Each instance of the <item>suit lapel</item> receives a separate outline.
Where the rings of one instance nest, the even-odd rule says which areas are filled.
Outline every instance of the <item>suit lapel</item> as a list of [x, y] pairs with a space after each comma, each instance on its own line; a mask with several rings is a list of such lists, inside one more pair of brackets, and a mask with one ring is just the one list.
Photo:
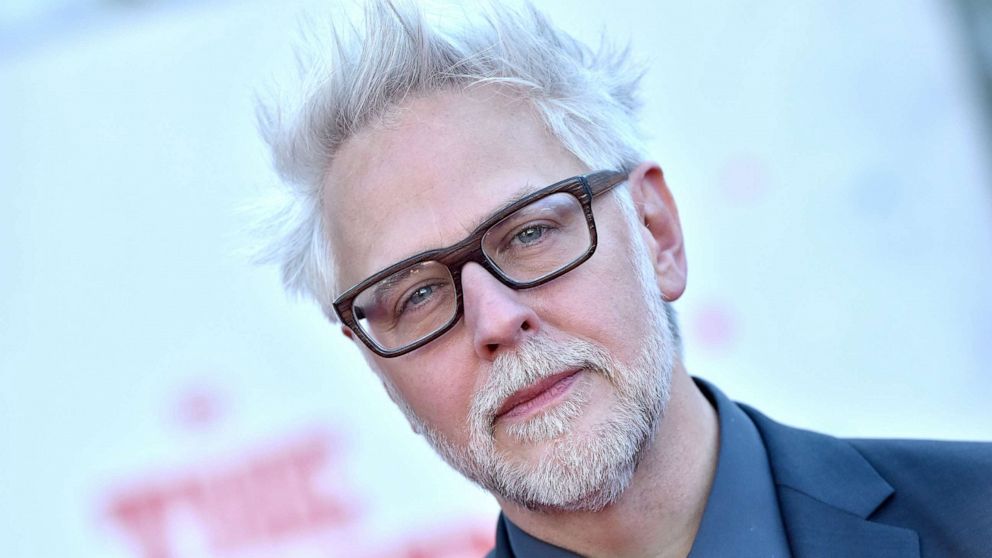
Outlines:
[[754, 409], [740, 405], [754, 422], [764, 441], [776, 486], [783, 519], [793, 554], [797, 558], [824, 558], [840, 556], [855, 558], [919, 558], [919, 542], [916, 532], [869, 521], [870, 517], [895, 491], [850, 444], [842, 440], [807, 431], [787, 427], [772, 421]]
[[919, 558], [919, 541], [916, 533], [907, 529], [893, 527], [869, 521], [832, 505], [821, 502], [802, 492], [782, 486], [779, 490], [779, 500], [790, 545], [795, 558], [831, 558], [841, 556], [848, 558]]

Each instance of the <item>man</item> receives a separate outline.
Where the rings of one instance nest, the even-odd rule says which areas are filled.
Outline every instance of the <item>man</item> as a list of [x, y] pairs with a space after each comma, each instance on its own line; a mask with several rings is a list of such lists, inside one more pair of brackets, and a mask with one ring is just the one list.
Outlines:
[[334, 39], [329, 66], [306, 80], [314, 85], [296, 112], [263, 110], [262, 124], [278, 169], [296, 194], [296, 207], [283, 213], [285, 230], [274, 252], [289, 288], [312, 296], [360, 350], [411, 423], [453, 467], [494, 494], [502, 508], [494, 556], [992, 556], [992, 450], [982, 445], [841, 440], [785, 427], [729, 400], [715, 387], [690, 377], [682, 364], [680, 339], [671, 303], [686, 287], [686, 261], [678, 212], [659, 165], [643, 159], [635, 101], [638, 76], [622, 54], [590, 51], [531, 10], [523, 15], [495, 6], [483, 23], [442, 30], [431, 26], [415, 7], [372, 3], [364, 29]]

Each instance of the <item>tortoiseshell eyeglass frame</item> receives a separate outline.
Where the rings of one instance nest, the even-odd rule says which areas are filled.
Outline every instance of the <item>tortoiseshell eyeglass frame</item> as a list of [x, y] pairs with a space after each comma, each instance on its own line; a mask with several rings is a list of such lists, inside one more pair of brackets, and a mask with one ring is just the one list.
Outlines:
[[[463, 312], [462, 287], [460, 277], [462, 267], [467, 263], [472, 262], [479, 264], [503, 284], [516, 290], [531, 288], [548, 282], [574, 269], [589, 259], [597, 248], [597, 233], [592, 208], [592, 199], [609, 191], [627, 179], [627, 172], [604, 170], [563, 180], [529, 194], [511, 203], [485, 220], [465, 239], [448, 247], [430, 250], [411, 256], [376, 273], [347, 290], [333, 302], [334, 309], [339, 318], [368, 348], [381, 357], [390, 358], [405, 354], [423, 346], [444, 334], [458, 322]], [[504, 274], [485, 254], [482, 245], [483, 237], [490, 228], [514, 212], [542, 198], [557, 193], [568, 193], [578, 199], [584, 213], [590, 234], [590, 246], [582, 255], [559, 269], [535, 280], [526, 282], [516, 281]], [[380, 346], [357, 324], [353, 306], [354, 299], [364, 290], [399, 271], [425, 261], [435, 261], [447, 267], [452, 278], [456, 294], [456, 309], [450, 320], [432, 333], [409, 344], [395, 349], [388, 349]]]

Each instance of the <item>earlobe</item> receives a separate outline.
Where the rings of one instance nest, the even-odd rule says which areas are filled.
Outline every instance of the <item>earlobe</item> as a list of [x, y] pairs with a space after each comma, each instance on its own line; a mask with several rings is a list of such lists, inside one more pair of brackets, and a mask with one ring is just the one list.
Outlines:
[[641, 232], [654, 266], [656, 278], [663, 297], [666, 301], [673, 301], [679, 298], [685, 290], [687, 275], [687, 267], [682, 232], [676, 205], [665, 181], [663, 172], [659, 165], [653, 162], [646, 162], [637, 166], [629, 175], [629, 183], [639, 222], [643, 225]]
[[350, 340], [354, 341], [355, 337], [353, 331], [345, 325], [341, 325], [340, 330], [343, 335]]

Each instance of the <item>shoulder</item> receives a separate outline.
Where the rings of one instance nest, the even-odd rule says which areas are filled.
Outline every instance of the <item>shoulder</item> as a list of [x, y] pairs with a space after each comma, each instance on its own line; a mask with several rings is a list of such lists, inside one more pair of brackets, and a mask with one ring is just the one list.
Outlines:
[[919, 498], [932, 498], [947, 505], [954, 505], [955, 497], [982, 504], [984, 515], [992, 517], [992, 442], [976, 442], [902, 439], [844, 439], [779, 424], [752, 409], [742, 406], [754, 420], [762, 434], [771, 458], [777, 462], [795, 466], [809, 466], [811, 461], [820, 461], [855, 452], [862, 458], [905, 499], [910, 495]]
[[878, 516], [903, 517], [925, 514], [931, 521], [942, 523], [964, 517], [974, 517], [984, 522], [990, 530], [988, 536], [992, 541], [992, 443], [921, 440], [889, 440], [854, 439], [848, 440], [895, 489], [892, 501], [879, 512]]
[[[973, 442], [907, 439], [857, 439], [839, 438], [778, 423], [751, 407], [740, 405], [755, 423], [772, 457], [799, 465], [808, 460], [823, 459], [816, 453], [855, 452], [862, 457], [890, 483], [902, 485], [921, 481], [943, 485], [970, 485], [988, 488], [992, 486], [992, 442]], [[795, 455], [798, 449], [807, 450], [815, 455]]]
[[843, 439], [783, 425], [746, 406], [742, 406], [757, 426], [762, 436], [777, 485], [799, 491], [819, 501], [829, 503], [874, 523], [911, 530], [917, 534], [923, 556], [992, 556], [992, 443], [886, 439]]
[[988, 443], [921, 440], [871, 440], [857, 439], [849, 441], [894, 489], [892, 496], [871, 516], [874, 521], [914, 529], [920, 536], [921, 548], [929, 554], [952, 556], [992, 556], [992, 444]]
[[980, 472], [988, 472], [992, 466], [992, 442], [972, 442], [900, 439], [848, 439], [847, 442], [851, 444], [877, 468], [900, 475], [904, 473], [911, 476], [938, 477], [953, 474], [959, 481], [971, 479], [992, 484], [992, 478]]

